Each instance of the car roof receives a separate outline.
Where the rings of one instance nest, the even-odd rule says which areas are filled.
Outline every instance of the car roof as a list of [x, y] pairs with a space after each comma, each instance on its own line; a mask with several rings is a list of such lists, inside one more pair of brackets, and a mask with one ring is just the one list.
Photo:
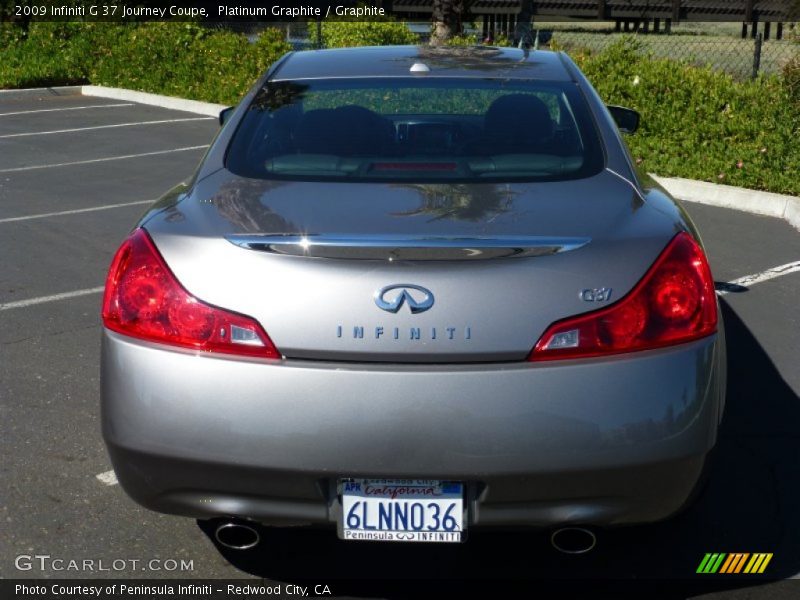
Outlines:
[[[292, 53], [272, 76], [271, 81], [310, 79], [385, 77], [450, 77], [516, 79], [532, 79], [554, 81], [570, 81], [571, 77], [558, 53], [540, 50], [528, 50], [482, 46], [456, 46], [442, 47], [420, 46], [380, 46], [303, 51]], [[428, 67], [429, 72], [422, 74], [411, 72], [411, 67], [416, 63], [421, 63]]]

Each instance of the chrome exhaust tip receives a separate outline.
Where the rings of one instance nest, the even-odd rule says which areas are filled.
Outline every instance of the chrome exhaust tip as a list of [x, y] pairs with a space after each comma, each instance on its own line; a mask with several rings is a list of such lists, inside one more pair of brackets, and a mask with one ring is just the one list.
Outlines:
[[229, 521], [223, 523], [216, 527], [215, 532], [215, 540], [222, 546], [229, 549], [240, 550], [247, 550], [253, 548], [259, 544], [260, 538], [258, 531], [255, 527], [235, 521]]
[[597, 543], [597, 537], [591, 530], [581, 527], [565, 527], [556, 530], [552, 533], [550, 538], [551, 544], [555, 549], [562, 553], [576, 555], [587, 553], [594, 549]]

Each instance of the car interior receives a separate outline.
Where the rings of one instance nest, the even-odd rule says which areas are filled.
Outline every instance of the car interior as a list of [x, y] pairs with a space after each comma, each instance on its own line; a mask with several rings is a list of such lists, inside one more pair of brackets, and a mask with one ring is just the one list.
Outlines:
[[406, 114], [398, 112], [383, 114], [361, 105], [349, 104], [327, 108], [307, 107], [302, 100], [283, 105], [259, 120], [246, 150], [247, 170], [257, 176], [283, 175], [340, 177], [399, 178], [432, 175], [438, 178], [535, 175], [543, 176], [572, 172], [580, 169], [584, 162], [584, 149], [579, 130], [568, 104], [558, 94], [551, 94], [546, 102], [538, 94], [514, 92], [495, 97], [483, 114], [447, 112]]

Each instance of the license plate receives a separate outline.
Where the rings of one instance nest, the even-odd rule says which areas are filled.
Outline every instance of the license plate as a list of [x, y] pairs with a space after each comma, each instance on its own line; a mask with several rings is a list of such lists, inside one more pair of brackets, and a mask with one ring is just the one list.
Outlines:
[[464, 538], [463, 483], [434, 480], [344, 479], [340, 481], [342, 512], [340, 538], [347, 540], [410, 542], [461, 542]]

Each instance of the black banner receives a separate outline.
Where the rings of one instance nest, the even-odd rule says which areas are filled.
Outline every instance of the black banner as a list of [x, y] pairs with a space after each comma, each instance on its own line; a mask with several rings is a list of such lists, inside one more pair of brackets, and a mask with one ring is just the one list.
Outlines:
[[[430, 20], [435, 0], [228, 0], [191, 2], [187, 0], [118, 1], [114, 0], [0, 0], [0, 21], [112, 21], [119, 22], [164, 20], [243, 21], [271, 22], [312, 21], [329, 19], [374, 21], [389, 18], [409, 21]], [[524, 13], [537, 21], [555, 21], [573, 19], [617, 21], [640, 21], [656, 19], [678, 22], [684, 21], [777, 22], [792, 21], [800, 16], [800, 3], [796, 0], [778, 0], [768, 3], [754, 3], [743, 0], [731, 0], [723, 7], [714, 3], [664, 2], [633, 9], [625, 3], [612, 5], [603, 1], [569, 0], [530, 3], [532, 0], [453, 0], [464, 15], [504, 19]]]
[[275, 2], [244, 1], [192, 2], [180, 0], [149, 1], [145, 2], [106, 0], [0, 0], [2, 19], [8, 21], [22, 20], [47, 21], [111, 21], [118, 22], [179, 20], [285, 22], [331, 19], [352, 20], [379, 20], [394, 15], [387, 2], [380, 0], [365, 2], [358, 0], [302, 0], [298, 1], [286, 0]]
[[22, 600], [32, 598], [40, 600], [77, 600], [87, 598], [106, 600], [130, 599], [147, 600], [230, 600], [234, 599], [289, 600], [300, 598], [332, 598], [345, 596], [363, 598], [479, 598], [524, 597], [548, 599], [596, 598], [666, 600], [680, 600], [705, 594], [721, 594], [725, 597], [738, 598], [742, 592], [751, 600], [793, 600], [800, 591], [800, 580], [789, 580], [768, 582], [760, 581], [761, 586], [753, 587], [754, 581], [730, 578], [703, 581], [653, 580], [469, 580], [330, 581], [326, 583], [310, 581], [297, 583], [273, 582], [256, 579], [156, 580], [118, 579], [0, 580], [0, 597], [4, 600]]

